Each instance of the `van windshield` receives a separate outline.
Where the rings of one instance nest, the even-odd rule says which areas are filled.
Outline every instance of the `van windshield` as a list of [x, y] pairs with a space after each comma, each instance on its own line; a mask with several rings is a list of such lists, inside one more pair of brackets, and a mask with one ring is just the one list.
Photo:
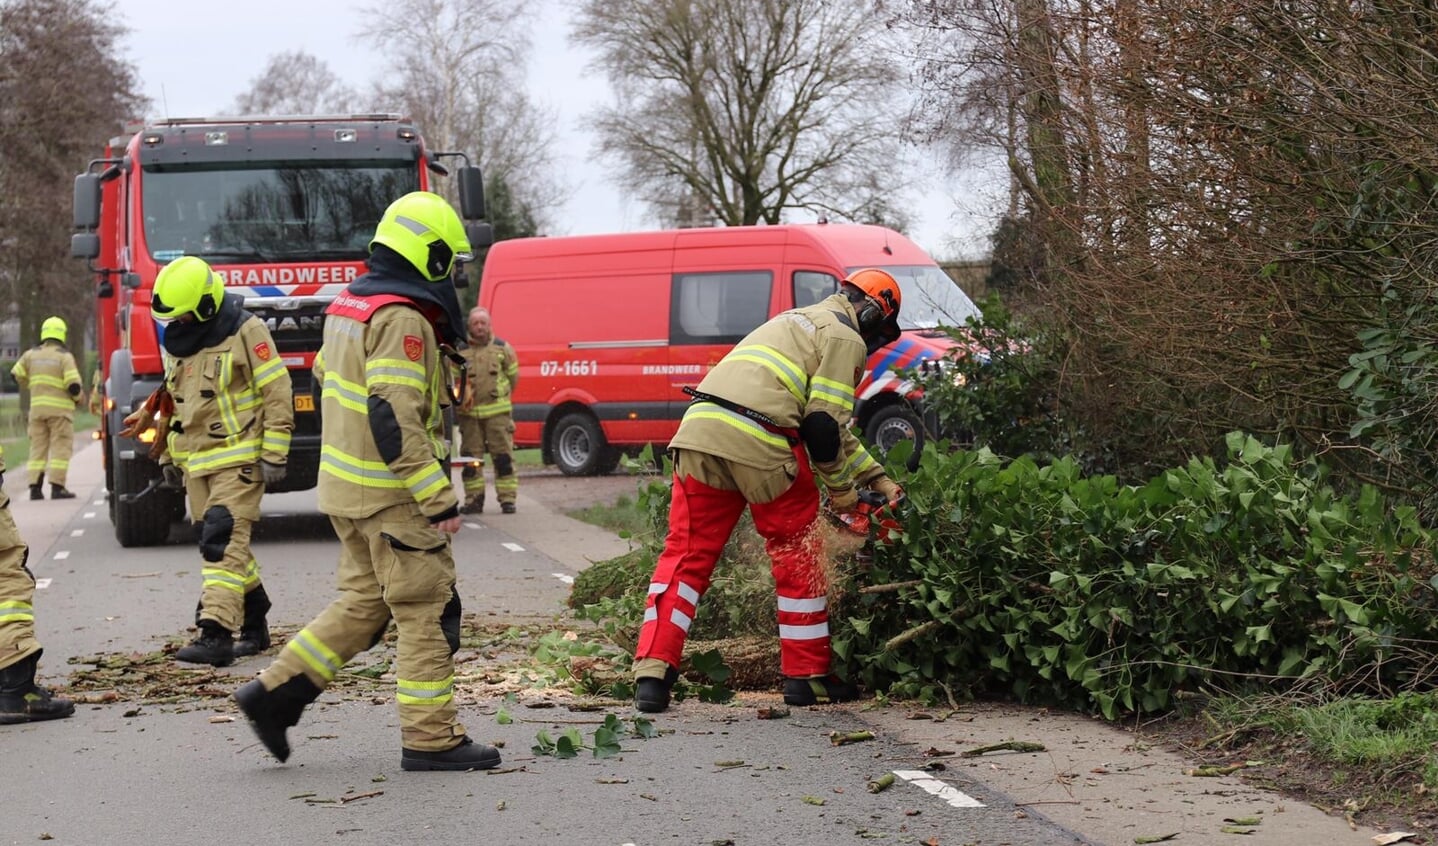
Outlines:
[[[980, 317], [980, 310], [951, 277], [936, 265], [880, 265], [882, 269], [894, 276], [900, 287], [902, 299], [899, 317], [900, 328], [906, 330], [929, 329], [941, 326], [962, 327], [970, 317]], [[863, 267], [850, 267], [846, 273], [851, 274]]]

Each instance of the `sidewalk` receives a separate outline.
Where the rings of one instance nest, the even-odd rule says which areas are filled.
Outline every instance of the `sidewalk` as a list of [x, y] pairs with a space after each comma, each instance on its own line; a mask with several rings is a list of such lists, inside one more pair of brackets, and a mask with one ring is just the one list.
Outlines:
[[[25, 542], [30, 548], [32, 557], [43, 556], [55, 543], [64, 527], [82, 507], [87, 510], [105, 509], [104, 472], [102, 464], [103, 448], [99, 441], [92, 439], [90, 432], [77, 433], [75, 452], [71, 459], [66, 486], [78, 496], [73, 500], [54, 501], [49, 499], [49, 484], [45, 486], [46, 500], [30, 501], [25, 466], [9, 467], [5, 474], [5, 491], [11, 498], [10, 509]], [[108, 518], [104, 521], [107, 529], [109, 525]]]

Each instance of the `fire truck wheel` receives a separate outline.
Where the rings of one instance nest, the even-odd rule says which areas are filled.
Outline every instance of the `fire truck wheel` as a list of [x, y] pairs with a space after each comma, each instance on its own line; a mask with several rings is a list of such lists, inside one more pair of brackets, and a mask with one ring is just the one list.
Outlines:
[[575, 412], [562, 416], [553, 427], [550, 440], [551, 450], [556, 466], [566, 475], [573, 476], [604, 475], [614, 470], [620, 458], [618, 451], [609, 446], [596, 420], [589, 413]]
[[113, 516], [116, 539], [124, 547], [128, 548], [163, 544], [168, 539], [173, 509], [173, 498], [157, 491], [137, 500], [125, 501], [121, 496], [137, 494], [145, 489], [150, 477], [141, 470], [136, 461], [117, 460], [115, 466], [116, 490], [112, 493], [115, 498]]

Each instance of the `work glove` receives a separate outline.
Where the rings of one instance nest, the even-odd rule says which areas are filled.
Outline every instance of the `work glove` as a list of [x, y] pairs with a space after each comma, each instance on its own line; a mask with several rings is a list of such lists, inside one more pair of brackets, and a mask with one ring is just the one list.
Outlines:
[[902, 487], [887, 476], [882, 476], [871, 482], [871, 488], [885, 496], [891, 506], [896, 505], [904, 498], [904, 491]]
[[183, 471], [176, 465], [172, 463], [166, 463], [161, 466], [165, 486], [172, 488], [183, 488]]
[[265, 485], [268, 486], [274, 485], [284, 480], [287, 474], [287, 469], [286, 465], [273, 463], [262, 459], [259, 463], [262, 478]]
[[845, 514], [853, 512], [857, 506], [859, 499], [857, 490], [853, 486], [843, 489], [828, 489], [828, 509], [835, 514]]
[[121, 437], [133, 438], [152, 427], [155, 421], [154, 415], [145, 405], [123, 418], [123, 427], [119, 433]]

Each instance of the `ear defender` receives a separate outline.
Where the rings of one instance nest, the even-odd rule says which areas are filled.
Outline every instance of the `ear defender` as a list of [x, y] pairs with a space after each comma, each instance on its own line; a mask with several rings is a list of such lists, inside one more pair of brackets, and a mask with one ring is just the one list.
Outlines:
[[218, 282], [213, 271], [209, 271], [205, 284], [202, 290], [200, 299], [194, 312], [199, 320], [204, 321], [211, 319], [218, 313], [216, 298], [212, 295]]
[[439, 279], [448, 278], [454, 257], [454, 250], [440, 238], [428, 244], [427, 270], [430, 276]]

